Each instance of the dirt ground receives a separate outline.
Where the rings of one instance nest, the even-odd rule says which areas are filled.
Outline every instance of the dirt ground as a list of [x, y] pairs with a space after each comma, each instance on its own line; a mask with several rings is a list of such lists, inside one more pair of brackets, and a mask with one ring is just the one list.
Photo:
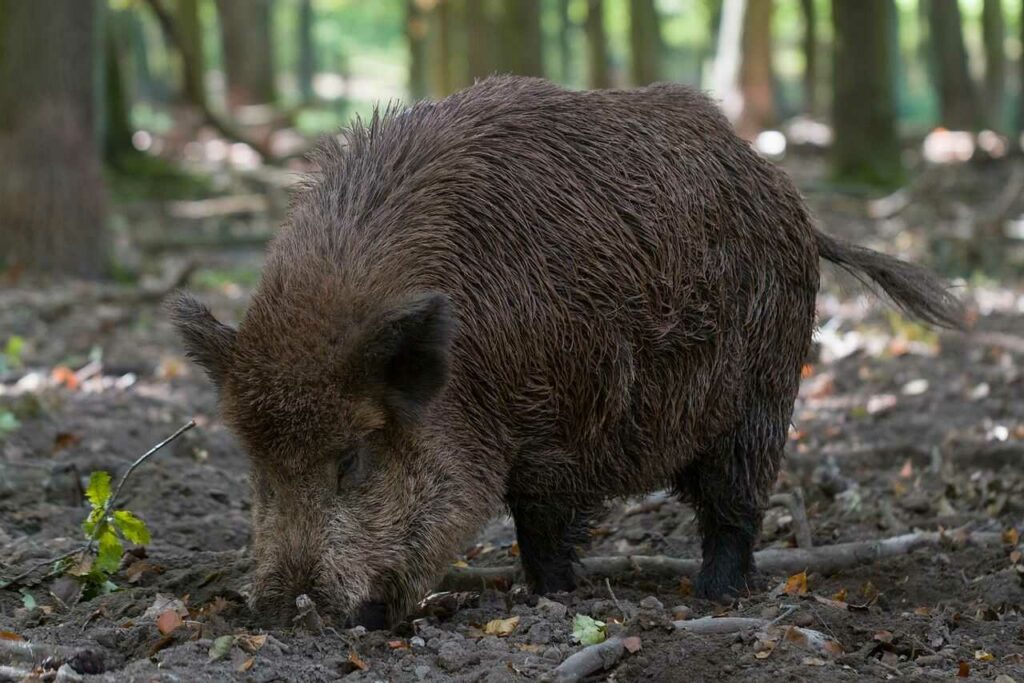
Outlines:
[[[71, 580], [38, 577], [0, 592], [0, 642], [45, 645], [35, 663], [47, 678], [63, 660], [88, 681], [511, 681], [540, 679], [583, 646], [572, 641], [573, 617], [583, 614], [605, 621], [609, 635], [635, 636], [631, 650], [587, 680], [848, 681], [871, 679], [947, 680], [957, 678], [1024, 682], [1024, 571], [1016, 531], [1024, 525], [1024, 293], [1019, 273], [998, 283], [974, 279], [962, 288], [975, 324], [969, 334], [933, 333], [904, 321], [837, 278], [827, 277], [819, 301], [820, 325], [814, 359], [807, 365], [779, 491], [803, 490], [815, 546], [894, 536], [911, 531], [961, 528], [1003, 534], [1002, 543], [965, 547], [955, 541], [827, 574], [808, 567], [805, 593], [799, 576], [782, 592], [785, 573], [765, 576], [765, 589], [726, 608], [695, 599], [687, 577], [656, 580], [623, 574], [610, 581], [585, 580], [576, 592], [539, 600], [518, 589], [442, 596], [393, 632], [258, 630], [243, 605], [250, 531], [246, 457], [215, 414], [215, 392], [198, 370], [187, 364], [154, 296], [146, 300], [135, 287], [76, 283], [38, 287], [26, 283], [0, 290], [0, 345], [13, 334], [26, 340], [19, 364], [2, 374], [0, 408], [17, 419], [0, 431], [0, 577], [10, 577], [34, 562], [58, 555], [82, 540], [83, 485], [92, 470], [121, 474], [132, 460], [193, 416], [199, 425], [139, 469], [125, 490], [121, 504], [147, 521], [154, 538], [144, 552], [128, 553], [115, 580], [120, 590], [84, 601]], [[956, 206], [983, 207], [1001, 185], [967, 180], [957, 198], [925, 192], [894, 218], [874, 219], [864, 199], [808, 189], [808, 195], [826, 230], [934, 264], [942, 253], [922, 230], [955, 222]], [[692, 511], [661, 491], [642, 500], [610, 501], [606, 515], [594, 521], [588, 556], [645, 555], [699, 558]], [[228, 254], [205, 251], [189, 282], [223, 319], [238, 320], [259, 264], [259, 252], [236, 250]], [[499, 511], [460, 560], [477, 567], [516, 562], [512, 523]], [[778, 619], [774, 627], [708, 636], [676, 629], [672, 623], [711, 615]], [[772, 507], [767, 516], [760, 548], [794, 546], [794, 519], [785, 507]], [[834, 639], [842, 651], [820, 652], [787, 637], [787, 626], [807, 627]], [[156, 616], [181, 601], [184, 623], [167, 635], [160, 634]], [[509, 635], [486, 635], [488, 621], [515, 618]], [[0, 647], [0, 666], [32, 667]], [[53, 370], [61, 366], [80, 371], [76, 380]], [[210, 655], [215, 643], [231, 645], [216, 659]], [[77, 679], [66, 666], [64, 680]]]

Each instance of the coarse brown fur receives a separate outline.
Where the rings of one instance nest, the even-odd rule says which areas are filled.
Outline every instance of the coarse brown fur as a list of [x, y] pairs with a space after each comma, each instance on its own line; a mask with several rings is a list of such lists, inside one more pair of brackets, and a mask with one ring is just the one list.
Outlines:
[[792, 181], [733, 134], [728, 122], [703, 94], [668, 83], [630, 91], [571, 92], [539, 79], [497, 76], [445, 99], [379, 115], [319, 149], [319, 170], [296, 194], [287, 224], [270, 247], [262, 281], [237, 332], [216, 322], [203, 306], [183, 295], [171, 305], [189, 351], [218, 384], [224, 416], [252, 455], [254, 554], [252, 605], [257, 612], [284, 617], [302, 591], [340, 618], [377, 604], [394, 620], [425, 594], [486, 520], [507, 506], [515, 518], [526, 576], [537, 591], [572, 589], [573, 549], [587, 514], [604, 499], [673, 485], [697, 509], [705, 563], [697, 584], [699, 593], [716, 598], [745, 588], [761, 514], [780, 465], [800, 373], [811, 340], [820, 255], [871, 277], [909, 311], [939, 324], [956, 324], [958, 306], [938, 282], [917, 267], [833, 240], [816, 231]]

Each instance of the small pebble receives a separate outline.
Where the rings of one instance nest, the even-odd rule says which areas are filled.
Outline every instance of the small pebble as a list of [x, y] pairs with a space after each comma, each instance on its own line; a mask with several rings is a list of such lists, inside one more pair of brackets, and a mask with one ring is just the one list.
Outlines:
[[678, 605], [672, 608], [672, 618], [675, 620], [687, 620], [691, 618], [692, 612], [688, 606], [684, 605]]
[[423, 665], [415, 666], [414, 673], [418, 680], [423, 680], [430, 674], [431, 670], [429, 666]]
[[662, 603], [655, 596], [647, 596], [640, 601], [639, 605], [641, 609], [650, 610], [661, 610], [664, 608]]
[[800, 612], [795, 615], [793, 619], [794, 626], [803, 627], [809, 627], [813, 625], [815, 621], [813, 615], [805, 612]]
[[560, 619], [565, 618], [568, 610], [566, 606], [561, 603], [542, 597], [537, 600], [536, 609], [543, 615], [553, 619]]
[[415, 636], [409, 639], [410, 646], [415, 647], [425, 647], [426, 645], [425, 640], [419, 636]]

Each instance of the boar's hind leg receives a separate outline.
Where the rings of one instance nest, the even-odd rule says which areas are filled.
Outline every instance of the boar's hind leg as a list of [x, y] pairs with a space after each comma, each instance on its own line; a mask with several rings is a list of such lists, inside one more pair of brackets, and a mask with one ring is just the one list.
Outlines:
[[571, 591], [575, 588], [573, 565], [576, 560], [575, 546], [587, 538], [585, 516], [578, 510], [556, 501], [514, 500], [509, 505], [514, 519], [521, 560], [527, 581], [533, 591], [540, 594]]
[[702, 565], [695, 584], [696, 594], [706, 599], [721, 600], [744, 594], [751, 588], [749, 581], [754, 570], [753, 549], [763, 517], [763, 505], [770, 493], [781, 458], [785, 431], [765, 427], [762, 422], [760, 428], [740, 427], [684, 468], [677, 477], [677, 487], [683, 498], [695, 507], [702, 544]]

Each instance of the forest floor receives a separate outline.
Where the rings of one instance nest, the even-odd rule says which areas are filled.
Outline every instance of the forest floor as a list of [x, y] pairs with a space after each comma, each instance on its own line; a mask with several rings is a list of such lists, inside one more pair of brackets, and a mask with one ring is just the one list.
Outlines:
[[[90, 680], [129, 681], [508, 681], [541, 679], [583, 647], [572, 639], [577, 614], [602, 620], [614, 641], [606, 655], [607, 668], [586, 680], [847, 681], [881, 679], [1024, 681], [1024, 562], [1017, 532], [1024, 521], [1024, 284], [1018, 279], [972, 283], [962, 289], [973, 318], [968, 334], [927, 332], [827, 276], [819, 300], [820, 325], [814, 358], [806, 367], [779, 492], [803, 491], [814, 547], [944, 529], [988, 533], [996, 542], [969, 546], [962, 531], [909, 553], [843, 568], [767, 572], [766, 588], [725, 608], [694, 598], [690, 578], [621, 572], [610, 579], [584, 579], [576, 592], [538, 600], [517, 589], [468, 591], [436, 598], [417, 617], [393, 632], [258, 630], [244, 606], [250, 530], [246, 456], [215, 414], [215, 392], [198, 370], [186, 362], [156, 296], [143, 296], [138, 287], [69, 283], [39, 288], [22, 283], [0, 291], [0, 345], [12, 334], [25, 339], [23, 350], [10, 349], [0, 385], [0, 578], [80, 544], [84, 483], [94, 469], [119, 475], [139, 455], [193, 416], [199, 425], [144, 464], [128, 483], [119, 505], [143, 517], [154, 535], [145, 552], [126, 553], [115, 591], [85, 601], [73, 580], [37, 577], [0, 592], [0, 681], [32, 668], [50, 681], [62, 660]], [[928, 262], [934, 253], [922, 232], [988, 210], [1006, 179], [984, 170], [975, 182], [958, 170], [957, 195], [940, 183], [884, 219], [870, 217], [879, 205], [825, 191], [809, 197], [827, 231]], [[587, 557], [634, 555], [700, 558], [692, 511], [662, 491], [641, 500], [613, 501], [593, 526]], [[258, 252], [236, 250], [228, 255], [204, 251], [188, 283], [225, 320], [239, 319], [259, 265]], [[458, 561], [477, 568], [516, 562], [512, 524], [496, 509], [495, 519]], [[769, 509], [759, 548], [793, 548], [799, 522], [786, 507]], [[707, 616], [757, 618], [747, 628], [718, 634], [689, 631], [684, 624]], [[156, 621], [169, 610], [179, 610], [184, 622], [163, 634]], [[77, 679], [66, 666], [62, 680]]]

